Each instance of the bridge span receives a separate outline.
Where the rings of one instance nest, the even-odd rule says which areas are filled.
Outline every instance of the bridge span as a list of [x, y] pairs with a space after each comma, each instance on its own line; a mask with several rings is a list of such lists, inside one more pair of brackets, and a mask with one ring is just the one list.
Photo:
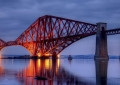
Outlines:
[[[36, 56], [40, 56], [53, 55], [51, 54], [56, 53], [57, 56], [60, 52], [73, 43], [81, 39], [89, 36], [94, 35], [99, 31], [100, 33], [102, 32], [102, 34], [107, 35], [119, 34], [120, 33], [120, 29], [118, 28], [119, 29], [106, 30], [106, 27], [104, 27], [104, 33], [100, 30], [98, 29], [103, 29], [103, 28], [98, 26], [99, 24], [93, 24], [79, 21], [63, 18], [54, 16], [47, 15], [40, 17], [24, 31], [15, 41], [10, 41], [6, 42], [0, 39], [0, 49], [1, 51], [4, 47], [18, 45], [22, 46], [28, 50], [31, 54], [31, 55]], [[101, 36], [99, 33], [97, 34]], [[96, 45], [97, 47], [99, 43]], [[99, 38], [98, 41], [99, 42]], [[104, 49], [103, 47], [102, 49]]]

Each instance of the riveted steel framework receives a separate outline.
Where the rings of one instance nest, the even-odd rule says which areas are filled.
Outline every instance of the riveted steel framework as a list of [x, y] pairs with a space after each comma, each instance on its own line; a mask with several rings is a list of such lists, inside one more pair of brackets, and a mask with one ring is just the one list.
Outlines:
[[27, 29], [14, 41], [7, 42], [7, 45], [5, 46], [16, 45], [20, 45], [26, 48], [31, 54], [35, 56], [39, 54], [42, 56], [46, 54], [52, 54], [53, 52], [57, 52], [55, 53], [58, 54], [64, 49], [70, 45], [74, 42], [82, 38], [92, 35], [96, 33], [96, 25], [88, 23], [78, 21], [64, 18], [53, 16], [46, 15], [44, 16], [39, 18]]
[[4, 46], [6, 45], [5, 40], [4, 42], [1, 38], [0, 41], [0, 51], [3, 47]]
[[120, 28], [116, 28], [118, 29], [114, 29], [106, 30], [107, 35], [109, 35], [120, 34]]

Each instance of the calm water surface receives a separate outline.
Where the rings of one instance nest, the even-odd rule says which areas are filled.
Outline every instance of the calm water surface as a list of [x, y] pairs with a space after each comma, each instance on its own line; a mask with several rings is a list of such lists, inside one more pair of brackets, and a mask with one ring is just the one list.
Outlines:
[[109, 60], [108, 62], [104, 61], [98, 62], [91, 59], [73, 59], [70, 61], [67, 59], [58, 59], [55, 61], [50, 60], [52, 59], [40, 60], [41, 59], [35, 60], [16, 59], [0, 59], [0, 85], [120, 85], [120, 60], [118, 59]]

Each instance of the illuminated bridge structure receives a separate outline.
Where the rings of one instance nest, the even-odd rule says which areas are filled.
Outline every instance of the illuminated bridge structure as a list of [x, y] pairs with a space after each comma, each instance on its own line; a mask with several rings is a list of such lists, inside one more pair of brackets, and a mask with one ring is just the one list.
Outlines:
[[[83, 38], [93, 35], [95, 35], [97, 30], [97, 25], [79, 21], [69, 19], [53, 16], [46, 15], [41, 17], [40, 17], [32, 24], [14, 41], [10, 41], [6, 42], [0, 39], [0, 50], [1, 50], [5, 47], [10, 46], [14, 46], [18, 45], [22, 46], [28, 50], [33, 56], [42, 56], [51, 55], [55, 52], [57, 54], [58, 54], [67, 47], [73, 43]], [[107, 30], [106, 33], [109, 35], [115, 34], [119, 34], [120, 33], [120, 29], [115, 29], [111, 30]]]

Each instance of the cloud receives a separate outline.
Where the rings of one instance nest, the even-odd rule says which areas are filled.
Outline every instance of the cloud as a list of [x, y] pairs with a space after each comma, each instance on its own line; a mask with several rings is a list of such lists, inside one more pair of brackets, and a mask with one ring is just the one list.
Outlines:
[[120, 27], [120, 21], [119, 23], [120, 15], [120, 4], [119, 6], [120, 1], [118, 0], [0, 0], [0, 38], [4, 39], [5, 41], [14, 40], [31, 25], [35, 20], [41, 16], [46, 15], [51, 15], [68, 18], [86, 22], [96, 24], [94, 23], [100, 22], [104, 22], [108, 23], [108, 29]]
[[[120, 21], [119, 23], [120, 14], [119, 16], [120, 11], [119, 8], [120, 10], [119, 0], [114, 1], [112, 0], [33, 0], [0, 0], [0, 32], [3, 33], [3, 31], [6, 35], [6, 36], [10, 33], [7, 33], [11, 30], [16, 30], [17, 33], [17, 29], [19, 34], [29, 27], [38, 17], [48, 14], [48, 15], [52, 15], [69, 18], [74, 19], [81, 21], [89, 22], [90, 23], [94, 23], [94, 24], [101, 21], [103, 22], [107, 22], [109, 26], [108, 26], [109, 28], [120, 27]], [[0, 37], [4, 37], [2, 36], [0, 35]], [[14, 32], [13, 35], [15, 35]]]

